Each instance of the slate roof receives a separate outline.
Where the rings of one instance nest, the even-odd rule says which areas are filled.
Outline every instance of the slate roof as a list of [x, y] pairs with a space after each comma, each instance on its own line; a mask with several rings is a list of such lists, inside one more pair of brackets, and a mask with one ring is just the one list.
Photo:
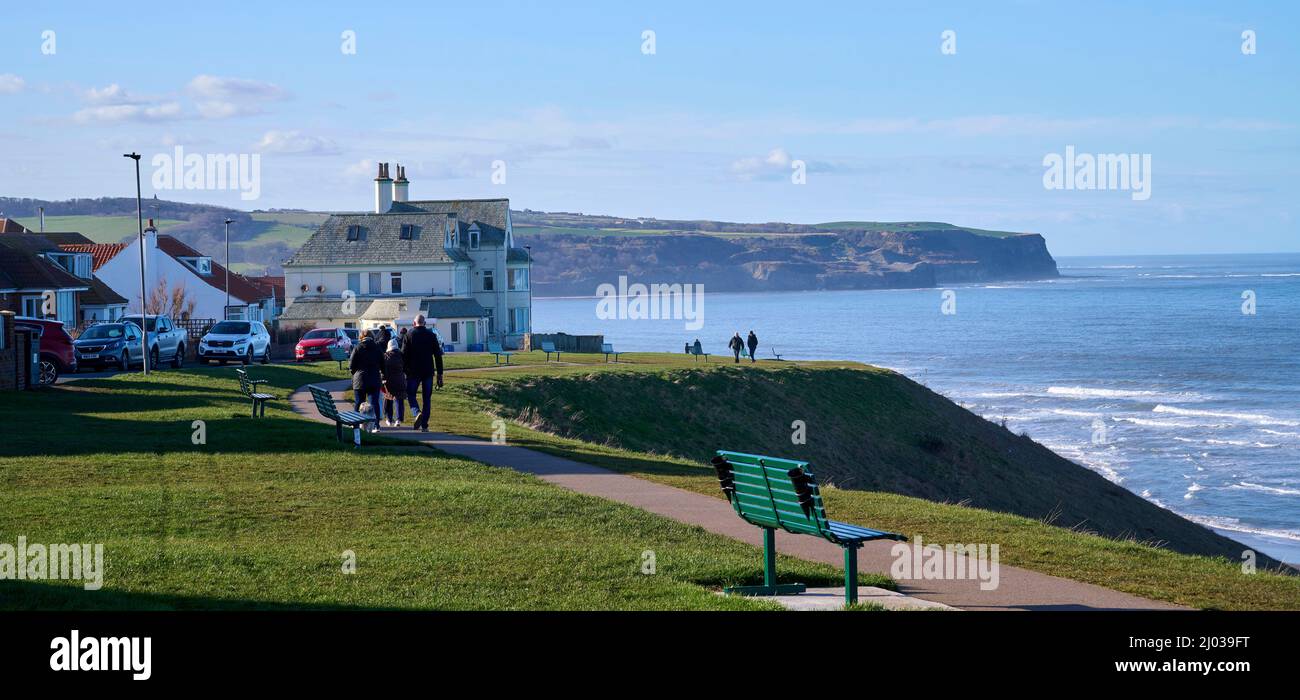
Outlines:
[[89, 282], [90, 290], [80, 293], [79, 300], [82, 306], [97, 306], [126, 305], [129, 301], [116, 292], [97, 277], [92, 276]]
[[31, 231], [15, 220], [7, 217], [0, 217], [0, 233], [30, 233]]
[[67, 272], [60, 266], [41, 257], [40, 253], [60, 250], [57, 246], [37, 234], [8, 233], [0, 236], [0, 288], [12, 289], [71, 290], [87, 290], [89, 283]]
[[509, 200], [505, 198], [495, 199], [446, 200], [415, 200], [393, 203], [388, 213], [425, 212], [447, 214], [454, 214], [458, 223], [460, 241], [467, 241], [469, 228], [477, 222], [480, 232], [480, 245], [503, 246], [509, 213]]
[[357, 314], [342, 314], [342, 300], [337, 298], [328, 300], [322, 299], [315, 300], [298, 298], [289, 303], [282, 311], [279, 317], [280, 321], [303, 321], [320, 319], [361, 317], [371, 304], [367, 301], [355, 300]]
[[60, 247], [70, 244], [94, 244], [95, 242], [91, 239], [78, 232], [44, 232], [39, 234]]
[[[377, 264], [397, 264], [415, 262], [439, 262], [448, 263], [468, 260], [468, 255], [460, 251], [447, 251], [444, 247], [444, 230], [447, 214], [408, 212], [404, 213], [331, 215], [284, 265]], [[400, 238], [402, 224], [411, 224], [419, 227], [419, 239], [405, 240]], [[347, 228], [354, 225], [364, 227], [365, 240], [347, 240]]]
[[487, 315], [485, 310], [477, 300], [471, 298], [455, 297], [428, 297], [421, 300], [420, 309], [428, 318], [481, 318]]

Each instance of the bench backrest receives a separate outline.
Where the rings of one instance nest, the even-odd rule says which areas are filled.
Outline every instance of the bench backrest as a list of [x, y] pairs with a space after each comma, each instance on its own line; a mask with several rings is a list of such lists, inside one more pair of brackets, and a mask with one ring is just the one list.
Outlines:
[[608, 343], [604, 343], [601, 347], [602, 347], [601, 353], [612, 353], [614, 352], [612, 344]]
[[254, 392], [249, 382], [247, 374], [243, 369], [236, 369], [236, 372], [240, 387], [240, 390], [244, 395], [249, 396]]
[[556, 352], [556, 350], [553, 342], [542, 342], [542, 350], [545, 352]]
[[323, 417], [334, 420], [338, 418], [338, 410], [331, 393], [315, 385], [309, 385], [308, 388], [319, 411]]
[[704, 352], [702, 347], [698, 348], [693, 345], [690, 346], [690, 354], [697, 355], [701, 355], [708, 354]]
[[344, 360], [349, 358], [349, 354], [348, 351], [336, 345], [329, 347], [329, 354], [332, 360], [339, 361]]
[[827, 537], [829, 525], [817, 484], [806, 462], [729, 451], [719, 450], [713, 461], [723, 489], [739, 516], [752, 524], [764, 527], [780, 528], [793, 533]]
[[501, 343], [497, 342], [488, 342], [488, 351], [491, 353], [504, 353]]

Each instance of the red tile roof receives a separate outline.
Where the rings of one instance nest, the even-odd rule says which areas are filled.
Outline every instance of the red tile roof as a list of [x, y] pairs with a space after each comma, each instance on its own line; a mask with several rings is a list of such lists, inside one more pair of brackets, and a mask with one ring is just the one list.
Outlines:
[[265, 290], [268, 295], [274, 294], [278, 305], [283, 306], [285, 298], [285, 276], [246, 276], [248, 280]]
[[[230, 295], [247, 303], [252, 303], [272, 296], [272, 294], [242, 275], [232, 271], [229, 273]], [[187, 257], [208, 257], [172, 236], [168, 235], [157, 235], [158, 249], [174, 258]], [[219, 290], [225, 291], [226, 269], [214, 261], [212, 263], [212, 275], [199, 277], [211, 286]]]
[[91, 253], [93, 260], [93, 270], [98, 270], [126, 247], [126, 244], [118, 243], [93, 243], [89, 244], [62, 244], [58, 246], [66, 252], [85, 253]]

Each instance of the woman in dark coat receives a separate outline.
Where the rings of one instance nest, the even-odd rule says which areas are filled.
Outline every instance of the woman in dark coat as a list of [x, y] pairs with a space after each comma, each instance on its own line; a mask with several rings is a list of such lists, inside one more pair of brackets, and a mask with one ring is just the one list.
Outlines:
[[361, 335], [361, 341], [354, 347], [350, 360], [349, 368], [352, 373], [352, 381], [356, 410], [360, 411], [362, 404], [368, 400], [373, 412], [374, 420], [371, 432], [378, 432], [380, 416], [381, 369], [383, 362], [383, 351], [375, 342], [371, 330], [364, 330]]
[[[407, 382], [404, 367], [404, 359], [399, 346], [398, 338], [392, 338], [388, 344], [388, 351], [384, 354], [382, 370], [383, 389], [385, 393], [384, 404], [384, 412], [388, 427], [399, 427], [404, 419]], [[396, 411], [396, 418], [394, 421], [394, 411]]]

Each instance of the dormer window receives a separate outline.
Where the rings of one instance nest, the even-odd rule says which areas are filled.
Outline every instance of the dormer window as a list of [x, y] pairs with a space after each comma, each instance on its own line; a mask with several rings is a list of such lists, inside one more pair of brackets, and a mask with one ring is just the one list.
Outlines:
[[367, 238], [367, 231], [364, 226], [356, 225], [348, 225], [346, 235], [346, 240], [351, 241], [365, 241]]
[[212, 273], [212, 261], [211, 257], [202, 256], [198, 257], [189, 257], [177, 258], [179, 260], [198, 274], [204, 276], [210, 276]]
[[480, 231], [476, 225], [472, 225], [468, 233], [469, 237], [469, 246], [471, 250], [478, 250], [480, 245]]
[[419, 240], [419, 227], [411, 224], [403, 224], [400, 229], [399, 238], [402, 240]]

